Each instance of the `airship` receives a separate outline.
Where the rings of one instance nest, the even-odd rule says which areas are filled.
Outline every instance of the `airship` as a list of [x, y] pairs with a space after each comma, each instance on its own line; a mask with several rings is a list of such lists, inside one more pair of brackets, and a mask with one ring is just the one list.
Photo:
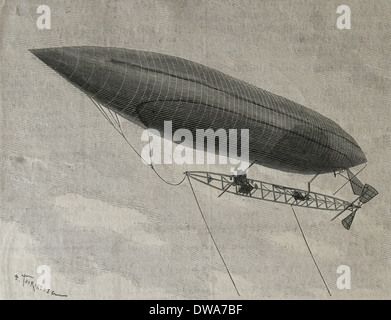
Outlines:
[[[247, 178], [247, 170], [237, 175], [228, 175], [205, 172], [185, 172], [187, 176], [221, 191], [220, 196], [226, 192], [258, 199], [318, 209], [339, 211], [338, 216], [347, 210], [352, 213], [341, 222], [346, 229], [350, 229], [355, 213], [361, 206], [378, 194], [377, 190], [368, 184], [364, 185], [350, 169], [367, 162], [365, 154], [353, 137], [332, 120], [304, 106], [240, 80], [207, 66], [185, 59], [160, 53], [121, 48], [88, 46], [71, 46], [30, 50], [34, 55], [97, 103], [101, 111], [105, 114], [100, 106], [104, 106], [118, 120], [118, 115], [144, 128], [151, 128], [163, 132], [165, 121], [170, 120], [174, 131], [184, 127], [196, 136], [196, 129], [249, 129], [249, 158], [252, 162], [250, 167], [255, 163], [278, 170], [304, 174], [316, 174], [308, 184], [308, 190], [281, 186]], [[354, 194], [359, 196], [352, 202], [310, 191], [310, 184], [318, 175], [324, 173], [338, 173], [350, 182]], [[340, 173], [347, 172], [347, 176]]]
[[[248, 153], [251, 165], [256, 164], [278, 170], [301, 174], [316, 174], [308, 184], [308, 191], [248, 178], [247, 174], [248, 168], [240, 174], [224, 174], [202, 171], [187, 171], [181, 184], [187, 177], [204, 221], [218, 252], [236, 289], [234, 281], [210, 231], [191, 183], [197, 181], [219, 191], [220, 195], [229, 194], [290, 205], [301, 230], [300, 223], [292, 206], [298, 206], [320, 210], [339, 211], [332, 221], [346, 211], [350, 214], [342, 220], [342, 225], [349, 230], [358, 209], [377, 195], [377, 190], [369, 184], [363, 184], [357, 176], [360, 171], [355, 174], [350, 169], [367, 162], [366, 156], [354, 138], [332, 120], [311, 109], [204, 65], [178, 57], [152, 52], [122, 48], [87, 46], [72, 46], [29, 50], [40, 60], [88, 96], [111, 123], [120, 125], [118, 116], [144, 128], [155, 129], [163, 133], [165, 121], [171, 121], [173, 130], [185, 128], [195, 136], [198, 129], [226, 130], [235, 129], [248, 129], [249, 135]], [[357, 196], [355, 200], [349, 201], [312, 191], [309, 185], [317, 175], [327, 173], [343, 176], [351, 186], [353, 193]], [[156, 174], [164, 181], [151, 164]], [[309, 250], [308, 242], [302, 234]], [[105, 113], [102, 106], [110, 112]]]
[[201, 64], [180, 58], [159, 53], [108, 47], [88, 47], [79, 46], [30, 50], [34, 55], [87, 95], [117, 114], [145, 128], [153, 128], [163, 132], [164, 120], [171, 120], [174, 131], [180, 128], [186, 128], [196, 135], [195, 130], [200, 128], [221, 129], [249, 129], [249, 160], [256, 160], [257, 164], [279, 170], [304, 174], [318, 174], [334, 172], [354, 167], [367, 162], [366, 156], [354, 138], [341, 128], [337, 123], [313, 110]]
[[[368, 184], [363, 184], [350, 169], [367, 162], [366, 156], [354, 138], [345, 131], [334, 121], [309, 108], [240, 80], [207, 66], [185, 59], [160, 53], [121, 48], [88, 46], [73, 46], [37, 49], [29, 50], [40, 60], [92, 99], [108, 119], [109, 117], [101, 108], [106, 108], [114, 121], [120, 116], [144, 128], [153, 128], [163, 133], [165, 120], [171, 121], [173, 130], [185, 128], [196, 136], [196, 129], [212, 129], [216, 131], [220, 129], [249, 129], [249, 158], [252, 163], [283, 171], [304, 174], [316, 174], [308, 184], [308, 190], [282, 186], [247, 178], [248, 169], [238, 174], [229, 175], [206, 172], [186, 172], [186, 176], [221, 191], [220, 195], [227, 193], [297, 206], [303, 206], [316, 209], [340, 211], [336, 217], [349, 210], [351, 214], [341, 222], [349, 230], [357, 210], [378, 194], [377, 190]], [[351, 185], [353, 193], [358, 196], [353, 202], [310, 191], [310, 183], [318, 174], [331, 173], [342, 175]]]

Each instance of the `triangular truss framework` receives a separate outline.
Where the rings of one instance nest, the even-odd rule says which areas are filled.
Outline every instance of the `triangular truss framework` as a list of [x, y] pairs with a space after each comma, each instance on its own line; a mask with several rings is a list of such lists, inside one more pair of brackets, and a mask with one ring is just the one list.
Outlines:
[[[352, 212], [360, 207], [349, 202], [338, 198], [316, 192], [283, 186], [252, 179], [247, 179], [247, 182], [254, 187], [250, 192], [246, 193], [240, 192], [240, 185], [233, 184], [233, 176], [223, 174], [199, 171], [186, 172], [189, 177], [195, 180], [219, 190], [222, 191], [226, 190], [225, 192], [251, 198], [285, 204], [296, 206], [312, 208], [321, 210], [336, 211], [346, 210]], [[305, 195], [305, 199], [298, 199], [294, 195], [298, 193]]]

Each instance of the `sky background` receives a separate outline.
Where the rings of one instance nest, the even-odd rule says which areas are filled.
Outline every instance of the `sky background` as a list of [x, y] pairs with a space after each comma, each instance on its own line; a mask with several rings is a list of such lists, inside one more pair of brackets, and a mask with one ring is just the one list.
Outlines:
[[[229, 299], [238, 297], [208, 234], [187, 182], [176, 188], [166, 185], [137, 157], [86, 96], [33, 56], [27, 49], [79, 45], [109, 46], [160, 52], [196, 61], [302, 104], [334, 120], [356, 139], [368, 158], [368, 166], [360, 175], [361, 180], [374, 186], [380, 194], [357, 213], [352, 229], [347, 232], [338, 221], [329, 222], [334, 213], [301, 208], [295, 209], [309, 243], [332, 293], [332, 299], [367, 298], [391, 298], [390, 183], [389, 163], [391, 146], [391, 95], [390, 84], [391, 4], [387, 1], [216, 1], [83, 1], [41, 1], [1, 0], [0, 5], [0, 42], [1, 73], [0, 90], [1, 169], [0, 228], [0, 298], [52, 299], [49, 295], [24, 288], [14, 280], [14, 275], [24, 273], [37, 277], [37, 266], [48, 265], [51, 269], [51, 288], [74, 299], [109, 298], [130, 299]], [[289, 206], [242, 198], [228, 195], [218, 199], [218, 192], [193, 182], [207, 220], [243, 299], [330, 299], [312, 261]], [[248, 175], [260, 180], [303, 188], [310, 177], [254, 166]], [[184, 170], [199, 170], [229, 173], [229, 166], [191, 166], [165, 165], [156, 167], [160, 174], [172, 181], [181, 180]], [[312, 185], [313, 190], [331, 194], [345, 181], [332, 175], [323, 175]], [[349, 5], [352, 12], [352, 30], [340, 30], [336, 28], [337, 7], [342, 4]], [[52, 30], [38, 30], [36, 8], [44, 3], [52, 9]], [[336, 285], [340, 264], [351, 267], [351, 290], [339, 290]], [[142, 129], [131, 123], [124, 126], [128, 137], [140, 151], [145, 143], [140, 140]], [[353, 199], [347, 186], [338, 196]]]

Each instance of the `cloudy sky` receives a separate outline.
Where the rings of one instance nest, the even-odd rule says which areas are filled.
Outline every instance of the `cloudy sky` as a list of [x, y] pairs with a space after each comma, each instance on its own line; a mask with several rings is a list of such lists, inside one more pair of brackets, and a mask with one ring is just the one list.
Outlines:
[[[390, 188], [389, 162], [391, 146], [390, 105], [390, 63], [391, 25], [389, 1], [346, 1], [352, 12], [352, 30], [338, 30], [336, 25], [338, 1], [146, 1], [64, 1], [45, 0], [52, 13], [52, 30], [38, 30], [36, 9], [42, 1], [1, 0], [0, 5], [0, 48], [1, 64], [0, 115], [1, 125], [0, 298], [48, 299], [53, 297], [21, 287], [13, 275], [23, 273], [38, 277], [37, 267], [44, 264], [51, 268], [51, 288], [74, 299], [101, 298], [139, 299], [144, 298], [238, 298], [204, 225], [188, 184], [175, 188], [165, 185], [145, 166], [101, 115], [86, 96], [36, 59], [27, 49], [60, 46], [83, 45], [111, 46], [160, 52], [196, 61], [312, 108], [335, 121], [357, 140], [370, 162], [359, 178], [377, 188], [380, 195], [358, 212], [351, 231], [346, 231], [338, 221], [330, 222], [333, 213], [300, 208], [296, 211], [313, 252], [335, 299], [391, 297]], [[280, 298], [329, 299], [328, 295], [312, 261], [289, 206], [240, 198], [230, 195], [218, 198], [218, 193], [201, 185], [193, 184], [210, 227], [241, 294], [243, 299]], [[305, 188], [308, 177], [281, 172], [257, 166], [250, 170], [250, 176], [262, 180]], [[160, 173], [172, 181], [180, 180], [184, 170], [208, 170], [227, 173], [230, 166], [190, 166], [166, 165], [157, 167]], [[319, 178], [313, 186], [314, 190], [332, 194], [344, 181], [327, 174]], [[340, 264], [351, 268], [351, 290], [339, 290], [336, 285]], [[141, 128], [130, 124], [124, 129], [138, 150], [142, 150]], [[345, 188], [339, 196], [352, 199], [349, 188]]]

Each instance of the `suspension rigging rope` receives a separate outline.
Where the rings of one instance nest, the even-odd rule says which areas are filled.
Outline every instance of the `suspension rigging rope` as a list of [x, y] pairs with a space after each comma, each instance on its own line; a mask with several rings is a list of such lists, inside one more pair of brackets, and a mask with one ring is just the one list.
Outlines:
[[[112, 112], [108, 109], [110, 116], [107, 114], [101, 105], [90, 97], [90, 98], [94, 104], [102, 114], [120, 135], [124, 138], [127, 143], [132, 149], [144, 162], [148, 164], [158, 177], [165, 183], [169, 185], [174, 187], [179, 186], [184, 182], [187, 177], [194, 197], [196, 201], [199, 211], [214, 245], [234, 286], [237, 293], [240, 297], [240, 294], [226, 263], [218, 246], [214, 238], [204, 215], [193, 187], [190, 178], [186, 172], [184, 175], [183, 179], [178, 182], [170, 182], [163, 178], [157, 171], [154, 167], [151, 159], [150, 158], [150, 163], [143, 158], [142, 156], [134, 147], [126, 137], [122, 129], [121, 123], [116, 112]], [[149, 156], [151, 157], [151, 148], [149, 151]], [[150, 143], [149, 146], [150, 149]]]
[[[111, 115], [108, 115], [100, 104], [90, 97], [91, 100], [101, 113], [106, 119], [113, 127], [124, 139], [131, 148], [139, 157], [142, 161], [149, 165], [156, 175], [165, 183], [169, 185], [174, 187], [179, 186], [183, 183], [186, 178], [186, 174], [179, 182], [171, 182], [162, 177], [158, 172], [153, 165], [153, 164], [150, 158], [150, 162], [146, 161], [142, 156], [135, 148], [127, 138], [124, 133], [121, 124], [120, 120], [116, 112], [112, 112], [109, 108], [108, 111]], [[150, 155], [151, 157], [151, 152]]]

